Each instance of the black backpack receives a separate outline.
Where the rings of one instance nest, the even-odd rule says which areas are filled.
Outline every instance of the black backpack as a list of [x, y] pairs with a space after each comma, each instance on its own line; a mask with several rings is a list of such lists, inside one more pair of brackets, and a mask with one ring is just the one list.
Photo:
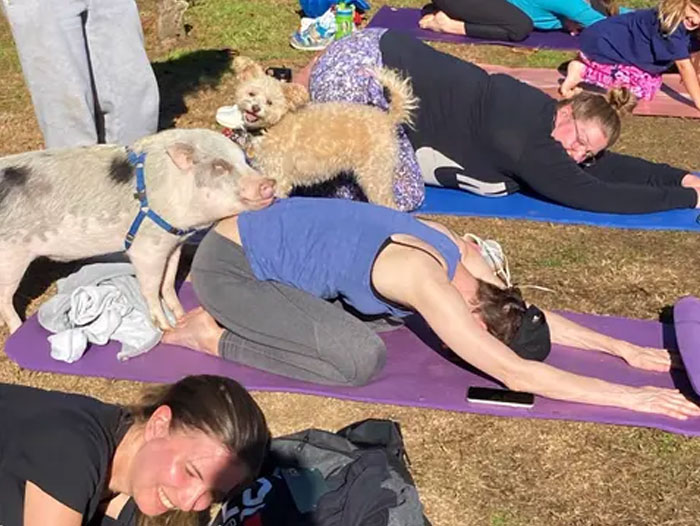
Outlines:
[[313, 429], [273, 439], [268, 457], [260, 477], [252, 484], [228, 499], [212, 522], [211, 526], [431, 526], [426, 518], [413, 480], [406, 463], [407, 458], [399, 424], [388, 420], [370, 419], [347, 426], [336, 433]]

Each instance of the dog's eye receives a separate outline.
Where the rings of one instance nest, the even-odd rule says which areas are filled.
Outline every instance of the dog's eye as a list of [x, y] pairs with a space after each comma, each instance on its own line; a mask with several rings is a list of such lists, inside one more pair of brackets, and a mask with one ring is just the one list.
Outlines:
[[266, 101], [266, 102], [268, 106], [271, 106], [272, 104], [273, 103], [269, 100]]
[[253, 91], [249, 92], [248, 96], [253, 97], [255, 96], [255, 92], [251, 92]]

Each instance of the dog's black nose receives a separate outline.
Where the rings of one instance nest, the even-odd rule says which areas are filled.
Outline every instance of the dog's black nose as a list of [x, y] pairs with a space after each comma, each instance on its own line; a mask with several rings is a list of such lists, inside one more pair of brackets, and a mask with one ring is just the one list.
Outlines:
[[253, 113], [258, 113], [260, 110], [260, 106], [256, 104], [254, 105], [253, 105], [251, 109], [252, 109]]

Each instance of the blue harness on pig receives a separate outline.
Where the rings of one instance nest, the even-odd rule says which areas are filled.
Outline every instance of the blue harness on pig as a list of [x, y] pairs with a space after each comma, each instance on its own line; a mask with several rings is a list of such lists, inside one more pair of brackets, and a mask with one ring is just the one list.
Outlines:
[[131, 225], [124, 242], [125, 250], [128, 250], [132, 244], [135, 236], [139, 229], [143, 221], [146, 217], [150, 218], [154, 223], [169, 233], [178, 236], [185, 236], [197, 230], [193, 228], [185, 230], [174, 227], [149, 207], [146, 190], [144, 170], [145, 153], [137, 154], [130, 149], [126, 148], [128, 162], [136, 169], [136, 190], [135, 197], [140, 201], [140, 207], [139, 211]]

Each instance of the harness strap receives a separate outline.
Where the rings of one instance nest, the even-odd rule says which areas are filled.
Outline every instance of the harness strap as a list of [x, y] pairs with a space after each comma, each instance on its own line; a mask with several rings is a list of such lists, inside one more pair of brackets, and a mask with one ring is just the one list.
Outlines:
[[177, 236], [185, 236], [197, 230], [193, 228], [185, 230], [174, 227], [149, 207], [146, 189], [144, 173], [144, 164], [146, 155], [144, 152], [137, 154], [128, 147], [126, 150], [128, 162], [136, 169], [136, 191], [133, 196], [139, 200], [140, 208], [130, 227], [125, 239], [124, 245], [126, 251], [130, 248], [137, 233], [145, 218], [147, 217], [157, 225], [167, 232]]

